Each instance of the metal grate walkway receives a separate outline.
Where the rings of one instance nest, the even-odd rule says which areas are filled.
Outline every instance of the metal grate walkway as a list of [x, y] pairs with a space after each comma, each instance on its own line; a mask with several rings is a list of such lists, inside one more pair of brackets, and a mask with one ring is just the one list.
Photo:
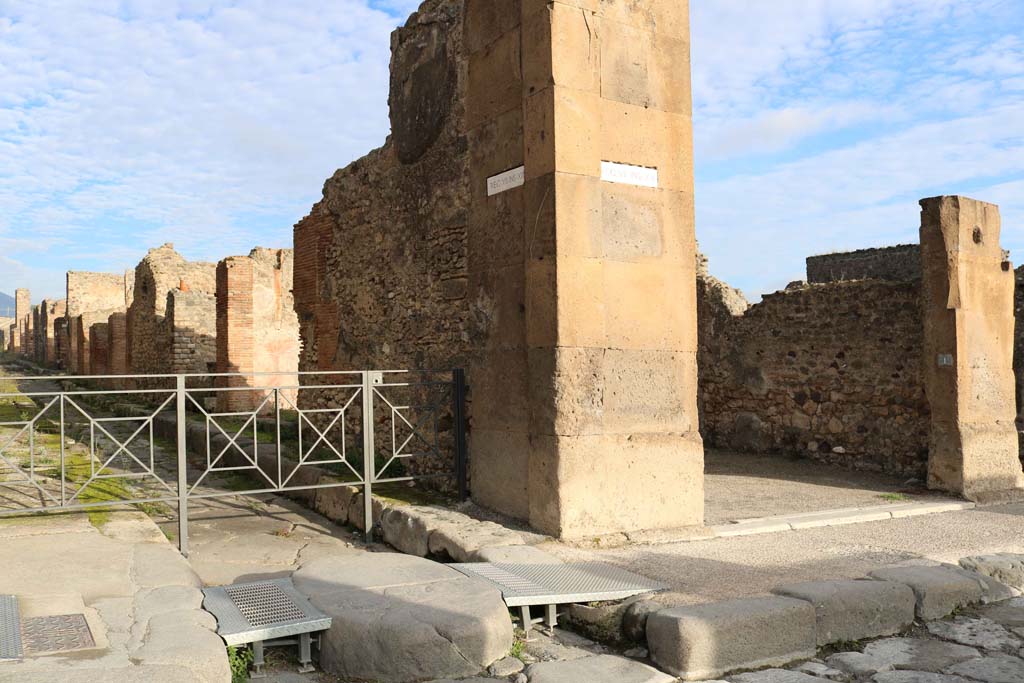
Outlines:
[[[668, 586], [616, 567], [601, 563], [546, 564], [461, 563], [449, 565], [467, 576], [480, 578], [496, 586], [501, 592], [506, 605], [511, 608], [519, 607], [523, 629], [530, 630], [535, 623], [544, 622], [552, 630], [557, 623], [557, 605], [618, 600], [649, 592], [666, 590]], [[546, 606], [545, 619], [531, 619], [530, 606]]]
[[204, 597], [203, 607], [217, 618], [218, 632], [227, 645], [252, 645], [254, 654], [253, 664], [258, 675], [264, 662], [263, 655], [263, 644], [272, 645], [298, 644], [299, 650], [300, 672], [313, 671], [311, 655], [312, 634], [330, 629], [332, 619], [316, 609], [307, 598], [295, 589], [291, 579], [272, 580], [203, 589]]
[[7, 660], [19, 660], [23, 658], [24, 652], [21, 636], [20, 614], [17, 597], [13, 595], [0, 595], [0, 661]]

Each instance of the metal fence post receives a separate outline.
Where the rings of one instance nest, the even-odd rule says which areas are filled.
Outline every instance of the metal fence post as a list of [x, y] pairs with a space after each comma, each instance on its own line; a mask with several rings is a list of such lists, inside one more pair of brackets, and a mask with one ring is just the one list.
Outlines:
[[468, 497], [468, 455], [467, 450], [465, 410], [466, 394], [465, 373], [464, 369], [458, 368], [453, 370], [452, 384], [453, 416], [453, 426], [455, 441], [455, 466], [459, 500], [464, 502]]
[[367, 543], [371, 543], [373, 539], [373, 524], [372, 483], [375, 476], [374, 409], [373, 393], [374, 389], [372, 379], [374, 373], [363, 371], [362, 378], [363, 405], [362, 409], [363, 453], [364, 509], [364, 519], [365, 539]]
[[188, 514], [187, 501], [188, 497], [187, 464], [186, 456], [187, 452], [186, 393], [186, 378], [179, 374], [176, 378], [176, 395], [177, 403], [176, 407], [177, 421], [177, 458], [178, 514], [179, 550], [183, 556], [188, 557]]

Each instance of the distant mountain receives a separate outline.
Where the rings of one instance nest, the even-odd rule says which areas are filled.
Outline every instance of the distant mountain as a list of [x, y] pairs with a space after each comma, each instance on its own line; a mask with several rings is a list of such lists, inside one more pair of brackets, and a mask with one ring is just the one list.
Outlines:
[[14, 297], [8, 295], [0, 292], [0, 317], [8, 317], [13, 318], [15, 314], [15, 301]]

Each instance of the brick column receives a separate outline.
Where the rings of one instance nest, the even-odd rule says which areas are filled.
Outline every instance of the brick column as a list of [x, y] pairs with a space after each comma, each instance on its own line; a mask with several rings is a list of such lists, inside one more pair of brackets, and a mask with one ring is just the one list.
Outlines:
[[15, 317], [16, 333], [13, 337], [14, 345], [13, 352], [23, 354], [28, 353], [26, 348], [27, 342], [26, 338], [27, 332], [27, 318], [31, 315], [30, 292], [28, 289], [17, 289], [15, 293]]
[[1024, 476], [1019, 458], [1012, 362], [1014, 329], [1014, 273], [1000, 244], [1000, 219], [998, 207], [964, 197], [948, 196], [922, 200], [921, 244], [924, 276], [923, 297], [925, 336], [926, 389], [932, 415], [928, 481], [931, 488], [959, 493], [973, 500], [999, 499], [1007, 492], [1024, 487]]
[[[217, 320], [217, 372], [222, 373], [253, 372], [254, 366], [253, 260], [247, 257], [230, 257], [219, 262], [217, 268], [216, 312]], [[223, 412], [250, 411], [255, 408], [255, 395], [248, 391], [225, 391], [217, 393], [217, 410]], [[252, 378], [232, 377], [220, 380], [218, 386], [231, 387], [251, 386], [254, 382]]]
[[486, 332], [485, 346], [471, 367], [473, 496], [481, 503], [529, 521], [538, 530], [564, 537], [700, 525], [703, 520], [703, 447], [697, 430], [695, 262], [688, 3], [684, 0], [609, 4], [600, 1], [468, 0], [464, 42], [470, 54], [466, 113], [472, 195], [469, 234], [470, 300], [477, 302]]
[[105, 375], [110, 374], [109, 367], [109, 332], [108, 323], [95, 323], [90, 326], [89, 333], [89, 374], [96, 375]]

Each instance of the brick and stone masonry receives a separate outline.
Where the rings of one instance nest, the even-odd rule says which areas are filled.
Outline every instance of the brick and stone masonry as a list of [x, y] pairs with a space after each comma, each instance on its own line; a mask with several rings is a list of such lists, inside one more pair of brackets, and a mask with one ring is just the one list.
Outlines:
[[[215, 333], [215, 264], [187, 262], [170, 243], [149, 251], [135, 269], [133, 300], [127, 312], [126, 329], [126, 360], [129, 374], [157, 374], [174, 372], [176, 368], [187, 368], [205, 372], [215, 360], [215, 344], [212, 340]], [[169, 305], [177, 318], [173, 327], [169, 320]]]
[[14, 318], [6, 317], [0, 317], [0, 352], [7, 352], [11, 351], [11, 328], [14, 323]]
[[916, 244], [907, 244], [889, 247], [865, 249], [848, 252], [807, 257], [806, 261], [808, 282], [817, 284], [853, 280], [874, 279], [898, 281], [912, 281], [921, 279], [921, 265], [920, 246]]
[[108, 353], [109, 349], [109, 341], [108, 324], [104, 322], [93, 323], [89, 328], [89, 353], [90, 365], [89, 374], [94, 375], [105, 375], [110, 374], [109, 357]]
[[930, 416], [922, 372], [923, 329], [920, 308], [920, 281], [900, 282], [870, 279], [794, 285], [749, 307], [739, 294], [711, 276], [698, 277], [700, 400], [703, 433], [707, 445], [747, 452], [788, 454], [855, 468], [923, 478], [927, 463]]
[[39, 307], [39, 322], [37, 326], [37, 360], [45, 366], [58, 367], [56, 328], [56, 321], [65, 317], [66, 313], [66, 300], [44, 300]]
[[[1018, 430], [1024, 430], [1024, 266], [1019, 266], [1015, 272], [1015, 323], [1014, 367], [1016, 378], [1016, 402], [1018, 418]], [[1021, 438], [1021, 454], [1024, 459], [1024, 438]]]
[[[73, 332], [72, 342], [73, 354], [77, 364], [73, 369], [74, 374], [85, 375], [95, 374], [91, 371], [94, 365], [91, 355], [92, 351], [93, 327], [98, 324], [105, 324], [116, 309], [89, 311], [70, 319]], [[103, 342], [103, 349], [104, 357], [101, 361], [102, 365], [107, 366], [106, 351], [107, 341], [104, 335]]]
[[[80, 317], [84, 314], [108, 311], [124, 311], [131, 303], [133, 297], [134, 273], [102, 273], [79, 271], [68, 271], [66, 279], [66, 299], [67, 337], [66, 356], [62, 356], [61, 361], [72, 372], [80, 372], [90, 366], [89, 358], [79, 358], [79, 348], [88, 345], [89, 328], [82, 329]], [[101, 322], [93, 316], [93, 322]]]
[[120, 312], [109, 315], [107, 329], [108, 336], [107, 347], [107, 355], [109, 374], [114, 375], [122, 375], [128, 372], [127, 360], [126, 313]]
[[31, 312], [31, 296], [28, 289], [18, 288], [15, 293], [15, 322], [16, 330], [12, 337], [14, 343], [13, 352], [25, 355], [27, 355], [27, 351], [25, 347], [25, 339], [28, 324], [27, 320]]
[[[249, 386], [266, 387], [295, 386], [298, 380], [299, 332], [291, 286], [293, 279], [293, 250], [256, 248], [247, 256], [233, 256], [220, 261], [217, 268], [216, 319], [217, 373], [272, 373], [268, 375], [226, 378], [224, 386], [237, 388]], [[222, 412], [254, 411], [272, 391], [218, 391], [217, 409]], [[293, 390], [281, 391], [282, 409], [294, 409], [298, 393]], [[265, 410], [274, 410], [273, 401], [266, 403]]]
[[[427, 1], [393, 37], [391, 112], [393, 135], [385, 146], [339, 172], [325, 184], [323, 201], [296, 228], [296, 302], [303, 337], [302, 368], [467, 367], [471, 388], [471, 474], [473, 499], [563, 538], [702, 523], [702, 445], [697, 429], [695, 308], [688, 2], [656, 0], [644, 3], [573, 7], [560, 2], [465, 2]], [[498, 174], [512, 171], [502, 186]]]

